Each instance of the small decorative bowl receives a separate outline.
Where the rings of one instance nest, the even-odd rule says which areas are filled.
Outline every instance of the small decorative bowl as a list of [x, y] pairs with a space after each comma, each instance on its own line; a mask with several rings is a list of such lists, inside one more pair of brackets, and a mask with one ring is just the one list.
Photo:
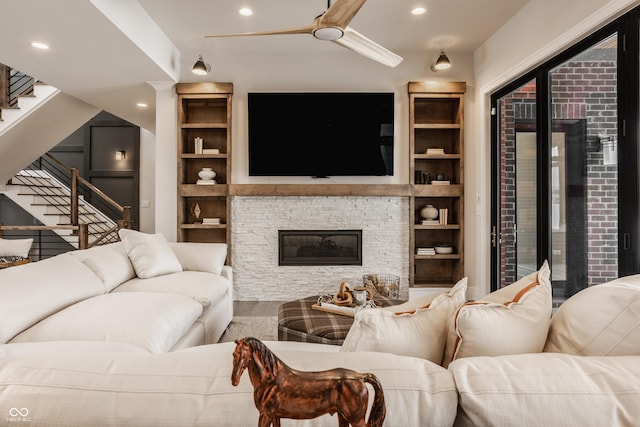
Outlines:
[[450, 254], [453, 252], [453, 248], [451, 246], [447, 245], [436, 245], [434, 249], [435, 249], [436, 254]]

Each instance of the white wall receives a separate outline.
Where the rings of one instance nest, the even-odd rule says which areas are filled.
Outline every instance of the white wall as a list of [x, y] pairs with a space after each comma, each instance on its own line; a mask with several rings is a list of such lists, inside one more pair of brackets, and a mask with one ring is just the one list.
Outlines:
[[466, 116], [467, 135], [466, 144], [466, 156], [465, 167], [465, 204], [466, 208], [465, 267], [470, 280], [468, 292], [472, 298], [478, 298], [490, 291], [490, 204], [490, 97], [493, 92], [552, 57], [632, 8], [640, 4], [638, 0], [565, 0], [561, 1], [545, 0], [532, 0], [474, 53], [475, 97], [475, 107]]

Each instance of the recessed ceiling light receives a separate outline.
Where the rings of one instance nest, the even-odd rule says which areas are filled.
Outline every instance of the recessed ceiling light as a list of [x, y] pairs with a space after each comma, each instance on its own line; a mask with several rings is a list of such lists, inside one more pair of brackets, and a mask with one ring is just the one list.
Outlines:
[[49, 45], [46, 44], [41, 42], [32, 42], [31, 45], [36, 48], [38, 49], [45, 50], [49, 49]]
[[253, 14], [253, 10], [247, 7], [244, 7], [240, 9], [239, 8], [238, 12], [240, 15], [245, 16], [250, 16]]
[[416, 7], [412, 9], [411, 12], [414, 15], [421, 15], [427, 12], [425, 7]]
[[141, 108], [146, 108], [148, 106], [147, 103], [142, 102], [138, 102], [136, 105]]

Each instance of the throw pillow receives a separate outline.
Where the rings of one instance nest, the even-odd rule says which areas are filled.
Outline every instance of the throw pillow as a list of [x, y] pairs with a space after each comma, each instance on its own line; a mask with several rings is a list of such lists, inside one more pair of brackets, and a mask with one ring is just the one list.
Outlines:
[[458, 282], [450, 291], [426, 297], [422, 300], [424, 304], [415, 309], [415, 301], [410, 301], [401, 305], [388, 307], [384, 309], [366, 309], [356, 313], [353, 324], [348, 333], [340, 351], [366, 351], [383, 352], [423, 358], [440, 365], [442, 361], [447, 337], [448, 320], [455, 311], [465, 302], [467, 283], [466, 276]]
[[33, 238], [23, 239], [6, 239], [0, 238], [0, 256], [18, 256], [24, 258], [28, 258], [31, 247], [33, 242]]
[[485, 296], [482, 300], [466, 303], [455, 312], [450, 321], [443, 366], [447, 367], [455, 359], [474, 356], [491, 356], [541, 352], [545, 346], [552, 310], [552, 297], [549, 266], [546, 260], [539, 270], [513, 283]]
[[147, 234], [128, 229], [121, 229], [118, 233], [123, 242], [128, 256], [132, 263], [137, 276], [141, 278], [149, 278], [161, 275], [182, 271], [182, 267], [178, 259], [170, 247], [165, 237], [161, 234]]
[[226, 262], [227, 250], [227, 244], [223, 243], [197, 243], [183, 242], [179, 243], [171, 242], [169, 245], [181, 263], [183, 270], [188, 271], [195, 271], [208, 272], [220, 275]]
[[611, 356], [640, 355], [640, 274], [620, 278], [604, 284], [592, 286], [582, 290], [571, 297], [560, 306], [552, 319], [548, 337], [544, 351], [586, 356]]
[[115, 242], [115, 243], [93, 247], [89, 249], [68, 252], [79, 259], [88, 267], [92, 270], [94, 274], [100, 278], [104, 284], [106, 292], [109, 292], [122, 283], [135, 277], [136, 275], [123, 243], [124, 242]]

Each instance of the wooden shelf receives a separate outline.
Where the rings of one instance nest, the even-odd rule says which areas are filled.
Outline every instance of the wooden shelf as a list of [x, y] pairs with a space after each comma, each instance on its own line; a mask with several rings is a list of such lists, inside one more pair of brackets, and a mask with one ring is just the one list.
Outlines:
[[[408, 86], [410, 111], [409, 131], [410, 139], [411, 218], [410, 225], [410, 287], [421, 288], [436, 288], [451, 287], [464, 276], [464, 122], [463, 118], [465, 83], [461, 82], [442, 83], [422, 82], [410, 82]], [[449, 225], [421, 224], [420, 210], [426, 205], [432, 205], [439, 209], [447, 209]], [[448, 254], [420, 255], [416, 254], [417, 248], [431, 247], [444, 242], [453, 247], [454, 253]], [[451, 180], [452, 184], [445, 185], [433, 184], [416, 184], [415, 180], [428, 175], [432, 181], [438, 173], [444, 174], [446, 180]], [[427, 150], [442, 151], [447, 154], [426, 154]]]
[[217, 154], [202, 154], [186, 153], [182, 153], [184, 154], [180, 154], [180, 157], [184, 159], [227, 159], [228, 155], [223, 153]]
[[302, 184], [231, 184], [229, 187], [229, 194], [233, 196], [390, 196], [407, 197], [411, 196], [411, 187], [408, 185], [381, 184], [377, 185], [361, 184], [314, 184], [310, 185]]
[[225, 129], [229, 126], [225, 123], [185, 123], [180, 125], [181, 130], [182, 129]]
[[228, 185], [224, 184], [205, 185], [189, 184], [179, 184], [179, 196], [184, 197], [203, 197], [228, 196]]
[[460, 230], [461, 226], [458, 224], [437, 225], [435, 224], [431, 225], [417, 224], [413, 227], [417, 230]]
[[192, 224], [181, 224], [179, 227], [182, 229], [223, 229], [227, 227], [227, 225], [225, 224], [206, 224], [194, 223]]
[[459, 184], [442, 185], [424, 184], [414, 185], [414, 197], [461, 197], [463, 194], [463, 186]]
[[[177, 205], [178, 241], [197, 242], [212, 242], [225, 243], [229, 246], [227, 263], [230, 264], [230, 214], [229, 181], [231, 174], [231, 100], [234, 86], [230, 83], [179, 83], [175, 86], [178, 97], [178, 168], [177, 185], [178, 201]], [[217, 183], [212, 185], [198, 185], [199, 171], [204, 167], [213, 169], [216, 173], [215, 179]], [[218, 149], [218, 154], [195, 154], [195, 139], [203, 139], [203, 148]], [[195, 221], [202, 218], [220, 218], [223, 224], [203, 224]]]
[[431, 160], [457, 160], [461, 159], [461, 155], [459, 154], [454, 154], [434, 155], [418, 154], [414, 154], [414, 159]]
[[436, 254], [434, 255], [415, 255], [415, 259], [418, 260], [458, 260], [462, 258], [460, 254]]

